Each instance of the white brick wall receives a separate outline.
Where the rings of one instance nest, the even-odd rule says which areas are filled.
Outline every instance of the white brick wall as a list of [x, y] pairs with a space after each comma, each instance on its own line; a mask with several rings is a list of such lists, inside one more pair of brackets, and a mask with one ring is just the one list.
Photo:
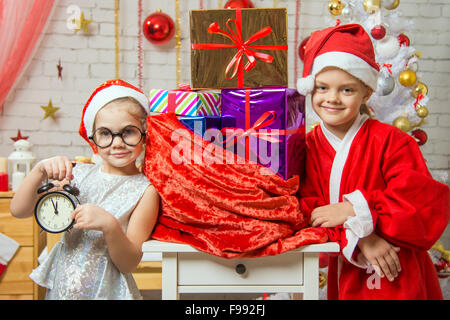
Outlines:
[[[115, 77], [114, 26], [114, 0], [59, 0], [45, 34], [30, 64], [11, 93], [0, 116], [0, 156], [8, 156], [12, 151], [12, 138], [20, 128], [23, 134], [30, 136], [29, 140], [34, 144], [33, 151], [39, 159], [59, 154], [70, 156], [85, 155], [90, 156], [90, 150], [77, 133], [82, 107], [93, 89], [102, 82]], [[414, 21], [414, 29], [406, 32], [414, 47], [424, 53], [418, 65], [422, 81], [428, 84], [430, 101], [428, 105], [430, 114], [424, 127], [429, 136], [429, 141], [422, 149], [433, 172], [449, 172], [450, 162], [450, 140], [449, 136], [450, 118], [449, 98], [450, 70], [450, 3], [446, 0], [402, 0], [398, 10], [403, 12], [405, 17]], [[175, 36], [168, 44], [156, 46], [143, 39], [144, 55], [144, 91], [153, 88], [175, 88], [176, 82]], [[137, 0], [122, 0], [120, 10], [120, 74], [123, 79], [137, 85], [138, 66], [137, 49]], [[301, 0], [300, 41], [314, 30], [326, 26], [328, 0]], [[189, 32], [189, 10], [199, 8], [199, 0], [181, 1], [182, 48], [181, 71], [182, 82], [190, 82]], [[66, 28], [67, 15], [66, 10], [70, 4], [76, 4], [83, 10], [86, 18], [95, 20], [90, 25], [91, 34], [86, 36], [82, 30], [75, 34]], [[293, 69], [297, 51], [294, 47], [295, 1], [278, 0], [278, 7], [288, 7], [290, 86], [293, 86]], [[143, 18], [160, 8], [175, 20], [175, 0], [162, 2], [158, 1], [144, 1]], [[50, 118], [43, 120], [44, 111], [39, 106], [47, 104], [51, 97], [54, 106], [60, 107], [55, 121]], [[274, 0], [252, 0], [257, 7], [271, 7]], [[56, 66], [60, 58], [63, 66], [63, 82], [57, 78]], [[204, 8], [217, 8], [218, 0], [203, 0]], [[303, 67], [299, 61], [299, 74]]]
[[[91, 92], [98, 84], [115, 76], [114, 29], [114, 0], [108, 0], [59, 0], [45, 35], [30, 64], [11, 93], [1, 113], [0, 122], [0, 155], [7, 156], [12, 150], [12, 138], [19, 128], [24, 133], [34, 145], [33, 151], [39, 159], [58, 153], [70, 156], [90, 155], [90, 150], [78, 136], [77, 130], [82, 107]], [[450, 34], [450, 2], [443, 0], [402, 0], [398, 10], [403, 12], [405, 17], [414, 21], [414, 30], [407, 33], [416, 49], [424, 53], [418, 64], [422, 79], [430, 89], [429, 115], [425, 128], [429, 136], [429, 142], [422, 148], [432, 170], [449, 170], [449, 140], [450, 112], [447, 101], [450, 97], [449, 88], [450, 56], [449, 52]], [[153, 88], [175, 88], [176, 68], [175, 39], [163, 46], [152, 45], [144, 37], [144, 91]], [[138, 67], [136, 34], [139, 27], [137, 23], [137, 1], [121, 1], [120, 19], [121, 77], [125, 80], [137, 84]], [[301, 0], [300, 41], [313, 30], [325, 26], [328, 0]], [[190, 78], [188, 11], [199, 7], [199, 0], [181, 1], [182, 49], [182, 82], [189, 82]], [[84, 12], [86, 18], [95, 20], [90, 25], [91, 35], [86, 35], [81, 31], [76, 34], [66, 28], [67, 15], [66, 10], [70, 4], [77, 4]], [[288, 7], [290, 81], [293, 87], [293, 68], [296, 51], [294, 47], [295, 1], [279, 0], [277, 6]], [[175, 20], [175, 1], [144, 1], [144, 17], [160, 8]], [[49, 118], [42, 120], [44, 112], [39, 105], [46, 105], [51, 97], [54, 106], [60, 107], [56, 121]], [[254, 0], [256, 7], [272, 7], [273, 0]], [[56, 65], [61, 58], [63, 67], [63, 82], [57, 78]], [[217, 8], [218, 0], [203, 0], [204, 8]]]

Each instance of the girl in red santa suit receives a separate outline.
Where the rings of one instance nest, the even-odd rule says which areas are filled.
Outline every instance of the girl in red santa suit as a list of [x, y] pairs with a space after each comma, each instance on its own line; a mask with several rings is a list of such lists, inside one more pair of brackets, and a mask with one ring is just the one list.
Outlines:
[[306, 137], [307, 149], [306, 176], [301, 185], [301, 209], [311, 216], [311, 225], [326, 227], [331, 240], [337, 241], [341, 247], [341, 255], [330, 256], [328, 274], [328, 299], [443, 299], [436, 273], [427, 251], [442, 234], [449, 220], [449, 187], [432, 179], [416, 142], [411, 136], [392, 126], [372, 119], [360, 111], [376, 88], [379, 69], [370, 38], [360, 25], [350, 24], [332, 27], [313, 33], [305, 48], [303, 77], [297, 83], [298, 91], [305, 95], [311, 94], [312, 109], [322, 120]]

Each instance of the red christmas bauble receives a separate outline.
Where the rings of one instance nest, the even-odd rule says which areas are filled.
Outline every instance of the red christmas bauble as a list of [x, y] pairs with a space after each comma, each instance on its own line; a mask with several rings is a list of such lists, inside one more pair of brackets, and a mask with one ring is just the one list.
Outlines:
[[410, 41], [408, 37], [404, 34], [403, 33], [398, 36], [398, 39], [400, 46], [405, 45], [403, 46], [408, 46], [410, 45]]
[[305, 53], [305, 47], [308, 40], [309, 40], [310, 36], [309, 36], [302, 40], [302, 41], [299, 46], [298, 50], [298, 54], [301, 60], [303, 61]]
[[328, 266], [329, 262], [329, 255], [326, 253], [319, 253], [319, 268], [324, 268]]
[[372, 37], [376, 40], [380, 40], [384, 38], [386, 34], [386, 30], [384, 26], [380, 25], [376, 25], [371, 29], [371, 33]]
[[417, 130], [412, 131], [411, 135], [415, 138], [419, 146], [420, 146], [424, 145], [427, 141], [428, 138], [426, 132], [420, 129], [415, 129]]
[[160, 44], [169, 41], [173, 37], [175, 29], [174, 23], [171, 17], [168, 15], [159, 11], [148, 16], [145, 20], [143, 26], [143, 33], [146, 38], [151, 42], [156, 44]]
[[230, 0], [228, 1], [227, 1], [224, 7], [224, 8], [228, 9], [237, 8], [254, 8], [254, 4], [249, 0]]

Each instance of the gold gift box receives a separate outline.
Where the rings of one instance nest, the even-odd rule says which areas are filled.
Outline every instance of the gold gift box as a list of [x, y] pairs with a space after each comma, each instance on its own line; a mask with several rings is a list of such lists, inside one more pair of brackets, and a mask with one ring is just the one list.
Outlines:
[[[190, 11], [191, 66], [191, 88], [196, 89], [211, 89], [257, 87], [271, 86], [288, 87], [287, 12], [286, 8], [259, 9], [226, 9], [194, 10]], [[250, 59], [252, 66], [248, 67]], [[239, 33], [239, 24], [242, 28]]]

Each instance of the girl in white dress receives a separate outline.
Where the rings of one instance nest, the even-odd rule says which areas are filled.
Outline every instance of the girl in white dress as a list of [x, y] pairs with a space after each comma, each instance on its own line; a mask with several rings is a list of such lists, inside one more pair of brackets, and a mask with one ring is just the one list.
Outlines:
[[143, 150], [143, 145], [145, 138], [145, 122], [149, 106], [147, 98], [140, 90], [121, 80], [106, 81], [93, 93], [84, 108], [80, 129], [80, 133], [102, 160], [102, 164], [77, 164], [75, 167], [67, 157], [55, 157], [41, 161], [32, 170], [21, 185], [11, 202], [11, 214], [18, 218], [25, 218], [33, 215], [35, 205], [38, 199], [37, 190], [46, 178], [61, 181], [61, 187], [67, 180], [81, 192], [78, 197], [81, 203], [71, 215], [74, 220], [73, 229], [63, 233], [62, 238], [29, 277], [39, 285], [47, 288], [46, 299], [138, 299], [142, 298], [131, 274], [142, 259], [142, 244], [149, 238], [157, 219], [159, 207], [159, 196], [156, 190], [137, 167], [136, 160]]

